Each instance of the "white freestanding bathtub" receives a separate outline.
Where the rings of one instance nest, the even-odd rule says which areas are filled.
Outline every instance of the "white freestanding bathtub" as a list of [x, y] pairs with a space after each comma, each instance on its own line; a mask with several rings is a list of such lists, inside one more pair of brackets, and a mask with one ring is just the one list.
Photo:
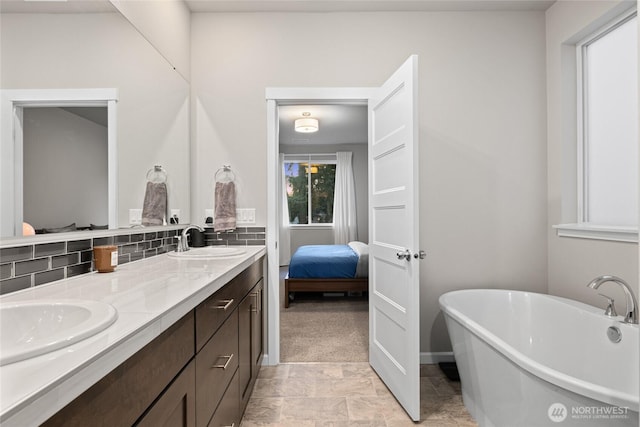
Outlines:
[[[461, 380], [464, 405], [480, 426], [512, 427], [559, 426], [631, 426], [638, 427], [639, 391], [639, 326], [621, 323], [622, 317], [610, 318], [603, 314], [604, 310], [567, 299], [540, 294], [517, 291], [483, 289], [454, 291], [441, 295], [439, 302], [444, 314]], [[619, 328], [621, 340], [614, 344], [607, 335], [609, 327]]]

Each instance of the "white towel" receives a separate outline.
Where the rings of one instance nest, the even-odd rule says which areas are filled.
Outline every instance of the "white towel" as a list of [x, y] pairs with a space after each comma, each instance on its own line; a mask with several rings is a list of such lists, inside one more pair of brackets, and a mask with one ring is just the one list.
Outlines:
[[214, 200], [215, 198], [214, 229], [216, 231], [228, 231], [236, 229], [236, 195], [234, 181], [231, 182], [216, 182]]

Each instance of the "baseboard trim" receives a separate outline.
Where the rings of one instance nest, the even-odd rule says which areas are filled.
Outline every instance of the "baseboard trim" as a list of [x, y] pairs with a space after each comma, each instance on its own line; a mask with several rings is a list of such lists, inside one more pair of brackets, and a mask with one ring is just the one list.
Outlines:
[[276, 366], [276, 364], [274, 363], [270, 363], [272, 362], [270, 359], [268, 354], [267, 353], [263, 353], [262, 364], [262, 366]]
[[453, 352], [425, 352], [420, 354], [420, 364], [436, 364], [442, 362], [454, 362], [455, 360]]

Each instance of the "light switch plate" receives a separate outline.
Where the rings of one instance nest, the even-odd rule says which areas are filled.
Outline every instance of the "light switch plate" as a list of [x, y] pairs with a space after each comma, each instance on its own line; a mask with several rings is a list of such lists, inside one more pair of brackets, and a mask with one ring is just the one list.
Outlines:
[[236, 209], [236, 219], [237, 223], [242, 224], [255, 224], [255, 208], [245, 208], [241, 209]]

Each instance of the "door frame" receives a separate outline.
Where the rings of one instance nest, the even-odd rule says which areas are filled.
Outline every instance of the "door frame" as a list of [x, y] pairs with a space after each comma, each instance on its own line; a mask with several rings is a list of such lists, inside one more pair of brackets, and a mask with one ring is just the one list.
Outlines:
[[267, 106], [267, 226], [266, 234], [268, 278], [267, 283], [267, 346], [264, 363], [273, 366], [280, 364], [280, 300], [281, 296], [279, 290], [279, 248], [278, 250], [280, 208], [278, 186], [279, 176], [278, 105], [293, 105], [307, 103], [319, 104], [324, 103], [349, 104], [356, 103], [366, 105], [375, 88], [369, 87], [281, 87], [277, 88], [266, 88], [265, 95]]

